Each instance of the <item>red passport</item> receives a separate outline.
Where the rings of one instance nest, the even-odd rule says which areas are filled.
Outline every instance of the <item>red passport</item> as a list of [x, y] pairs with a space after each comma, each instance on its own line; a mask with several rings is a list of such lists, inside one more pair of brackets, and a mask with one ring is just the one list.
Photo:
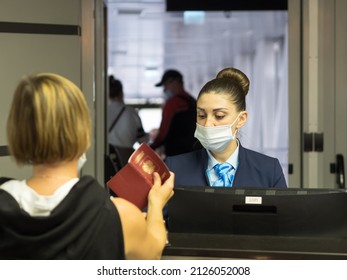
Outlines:
[[142, 209], [147, 206], [148, 202], [147, 197], [150, 190], [153, 184], [152, 172], [157, 172], [160, 176], [163, 184], [169, 177], [170, 175], [169, 169], [159, 156], [146, 143], [142, 143], [133, 153], [130, 157], [127, 164], [114, 175], [106, 184], [117, 196], [125, 199], [133, 203], [140, 209]]

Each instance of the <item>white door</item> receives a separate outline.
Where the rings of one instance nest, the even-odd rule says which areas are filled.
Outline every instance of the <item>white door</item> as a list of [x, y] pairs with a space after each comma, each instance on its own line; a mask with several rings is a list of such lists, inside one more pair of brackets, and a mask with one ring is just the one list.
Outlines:
[[337, 135], [335, 142], [335, 152], [334, 150], [335, 158], [335, 186], [339, 188], [346, 188], [347, 186], [345, 180], [345, 162], [347, 155], [347, 34], [346, 30], [347, 22], [347, 0], [340, 0], [336, 2], [335, 9], [336, 14], [335, 19], [336, 37], [335, 35], [336, 54], [335, 58], [336, 64], [335, 68], [336, 82], [336, 93], [334, 118], [335, 124], [335, 135]]
[[310, 0], [303, 3], [302, 17], [303, 21], [302, 30], [302, 67], [298, 69], [302, 72], [301, 80], [302, 112], [302, 131], [301, 135], [302, 143], [301, 149], [302, 157], [302, 187], [313, 188], [334, 188], [345, 187], [343, 161], [346, 156], [347, 146], [346, 142], [347, 118], [346, 114], [347, 104], [346, 98], [347, 78], [347, 35], [345, 29], [346, 24], [347, 0], [324, 0], [320, 1]]

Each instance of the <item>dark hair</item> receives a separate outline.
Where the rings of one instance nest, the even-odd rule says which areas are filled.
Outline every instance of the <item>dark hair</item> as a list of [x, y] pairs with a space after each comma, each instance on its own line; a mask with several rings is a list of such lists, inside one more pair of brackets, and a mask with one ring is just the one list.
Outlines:
[[121, 96], [122, 96], [123, 92], [123, 88], [122, 84], [119, 80], [115, 79], [113, 75], [112, 74], [109, 78], [109, 97], [111, 98], [115, 98]]
[[248, 92], [250, 82], [247, 76], [241, 71], [235, 68], [226, 68], [222, 70], [217, 74], [216, 78], [206, 83], [202, 88], [199, 93], [198, 98], [199, 99], [201, 95], [208, 93], [223, 94], [228, 95], [232, 103], [236, 105], [237, 111], [242, 111], [246, 109], [246, 103], [245, 98]]

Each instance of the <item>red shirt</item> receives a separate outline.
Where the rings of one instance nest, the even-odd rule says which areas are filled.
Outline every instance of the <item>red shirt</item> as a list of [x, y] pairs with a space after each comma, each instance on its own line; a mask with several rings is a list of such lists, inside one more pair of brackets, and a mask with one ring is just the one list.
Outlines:
[[184, 91], [182, 93], [175, 95], [166, 101], [163, 108], [162, 113], [162, 118], [161, 123], [158, 134], [151, 146], [154, 150], [155, 149], [164, 144], [167, 135], [169, 131], [172, 120], [175, 114], [179, 112], [189, 110], [190, 102], [196, 102], [194, 98]]

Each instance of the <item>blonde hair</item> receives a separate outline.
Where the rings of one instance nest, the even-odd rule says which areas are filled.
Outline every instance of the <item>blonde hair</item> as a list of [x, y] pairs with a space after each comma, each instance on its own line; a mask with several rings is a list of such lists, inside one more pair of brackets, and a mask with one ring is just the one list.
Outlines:
[[7, 122], [7, 136], [10, 152], [18, 164], [37, 164], [52, 163], [77, 159], [88, 149], [90, 145], [91, 123], [90, 116], [86, 101], [83, 94], [79, 88], [69, 80], [56, 74], [48, 73], [40, 73], [22, 79], [16, 88]]
[[250, 82], [247, 76], [240, 70], [235, 68], [229, 67], [222, 70], [217, 74], [216, 78], [206, 83], [200, 91], [198, 98], [199, 99], [201, 95], [208, 93], [223, 94], [228, 95], [229, 99], [235, 104], [238, 111], [246, 110], [246, 105], [245, 98], [249, 90]]

